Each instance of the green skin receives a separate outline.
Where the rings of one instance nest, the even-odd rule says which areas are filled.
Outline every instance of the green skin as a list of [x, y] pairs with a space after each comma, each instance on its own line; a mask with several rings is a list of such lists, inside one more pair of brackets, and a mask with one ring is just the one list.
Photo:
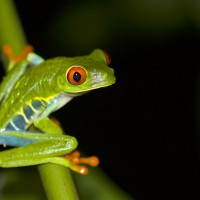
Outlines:
[[[42, 164], [43, 163], [55, 163], [76, 170], [70, 161], [63, 157], [73, 151], [78, 145], [76, 138], [67, 135], [63, 135], [63, 130], [48, 117], [51, 113], [63, 106], [73, 98], [91, 90], [111, 85], [115, 82], [115, 78], [113, 69], [108, 67], [104, 53], [101, 49], [97, 49], [87, 56], [68, 58], [70, 57], [61, 57], [45, 60], [33, 53], [28, 53], [27, 58], [14, 65], [11, 60], [9, 68], [11, 69], [3, 80], [0, 86], [0, 99], [1, 103], [0, 110], [0, 144], [17, 147], [10, 150], [0, 152], [0, 167], [15, 167]], [[75, 66], [81, 66], [86, 73], [86, 78], [83, 83], [73, 84], [68, 80], [67, 75], [70, 69]], [[24, 112], [27, 107], [32, 109], [33, 113], [28, 114]], [[35, 101], [40, 104], [36, 109], [33, 105]]]

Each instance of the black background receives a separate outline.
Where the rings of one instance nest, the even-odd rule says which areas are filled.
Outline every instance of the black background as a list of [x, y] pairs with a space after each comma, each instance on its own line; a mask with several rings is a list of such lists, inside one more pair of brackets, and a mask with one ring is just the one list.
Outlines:
[[[200, 41], [198, 25], [183, 11], [181, 23], [170, 24], [159, 22], [159, 13], [157, 18], [158, 22], [157, 26], [152, 25], [144, 20], [140, 23], [135, 18], [131, 19], [131, 8], [127, 6], [127, 10], [119, 4], [125, 1], [117, 1], [116, 5], [113, 1], [91, 1], [43, 1], [35, 0], [34, 2], [18, 0], [16, 4], [29, 42], [34, 46], [37, 53], [46, 58], [61, 55], [73, 56], [90, 53], [93, 48], [99, 47], [109, 51], [117, 80], [116, 84], [108, 88], [97, 90], [81, 97], [77, 97], [64, 108], [55, 113], [56, 117], [61, 121], [67, 134], [77, 136], [79, 143], [79, 147], [89, 154], [95, 154], [100, 157], [102, 169], [120, 186], [138, 200], [147, 199], [196, 199], [200, 198], [199, 189], [199, 181], [200, 177], [199, 168], [198, 147], [199, 143], [198, 138], [197, 124], [198, 86], [200, 59]], [[68, 29], [64, 39], [62, 29], [57, 29], [59, 17], [64, 11], [73, 17], [77, 8], [81, 10], [87, 9], [91, 10], [98, 7], [102, 7], [99, 12], [105, 19], [96, 22], [98, 28], [98, 22], [109, 22], [103, 39], [92, 40], [93, 44], [89, 43], [88, 34], [95, 34], [92, 25], [88, 28], [80, 25], [86, 21], [74, 22], [75, 30], [64, 20], [59, 22], [62, 26]], [[73, 37], [73, 31], [79, 31], [78, 36]], [[96, 11], [89, 18], [95, 18]], [[130, 18], [127, 16], [130, 11]]]

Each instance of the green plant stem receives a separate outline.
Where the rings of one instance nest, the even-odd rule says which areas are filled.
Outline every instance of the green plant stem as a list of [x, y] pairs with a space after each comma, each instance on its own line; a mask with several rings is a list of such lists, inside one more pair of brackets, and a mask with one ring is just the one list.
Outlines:
[[[72, 179], [69, 170], [63, 167], [53, 164], [45, 164], [38, 167], [47, 195], [50, 200], [76, 200], [78, 199]], [[21, 53], [27, 43], [25, 35], [16, 11], [12, 0], [0, 0], [0, 49], [5, 44], [10, 44], [15, 54], [17, 55]], [[6, 69], [5, 67], [5, 71], [7, 71]]]
[[18, 17], [17, 12], [13, 3], [12, 0], [0, 0], [0, 48], [1, 46], [1, 49], [4, 44], [8, 44], [11, 45], [13, 50], [16, 55], [21, 53], [22, 49], [23, 50], [26, 43], [26, 38], [24, 34], [22, 26]]
[[[94, 168], [90, 167], [89, 170], [89, 174], [85, 176], [81, 176], [77, 173], [73, 173], [73, 177], [76, 183], [76, 187], [80, 196], [80, 197], [84, 197], [85, 200], [134, 200], [134, 198], [129, 195], [125, 192], [110, 179], [102, 170], [98, 168]], [[120, 171], [119, 169], [119, 173], [121, 173]], [[123, 176], [123, 171], [122, 174]]]
[[[38, 167], [43, 183], [45, 189], [49, 200], [53, 200], [58, 199], [62, 200], [67, 199], [71, 200], [78, 199], [78, 197], [71, 175], [70, 170], [65, 167], [53, 164], [43, 164]], [[56, 186], [60, 185], [59, 186], [59, 187]]]

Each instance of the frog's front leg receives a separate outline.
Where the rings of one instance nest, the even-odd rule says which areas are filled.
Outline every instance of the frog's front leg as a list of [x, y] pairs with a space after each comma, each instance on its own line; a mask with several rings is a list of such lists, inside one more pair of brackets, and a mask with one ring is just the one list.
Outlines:
[[39, 129], [43, 132], [51, 134], [64, 134], [63, 130], [62, 129], [55, 121], [50, 119], [46, 117], [46, 118], [39, 119], [35, 120], [33, 124], [34, 124], [35, 127]]

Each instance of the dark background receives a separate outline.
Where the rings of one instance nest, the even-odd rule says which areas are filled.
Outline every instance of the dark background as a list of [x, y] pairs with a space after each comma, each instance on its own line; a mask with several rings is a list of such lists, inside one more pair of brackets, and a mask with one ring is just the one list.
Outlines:
[[106, 50], [110, 53], [117, 80], [116, 84], [110, 87], [92, 92], [84, 96], [75, 99], [55, 114], [62, 123], [67, 134], [77, 136], [79, 143], [79, 147], [89, 154], [95, 154], [100, 157], [102, 169], [120, 186], [138, 200], [149, 199], [159, 200], [164, 199], [200, 199], [199, 184], [200, 175], [199, 168], [199, 145], [197, 125], [198, 86], [200, 59], [200, 18], [199, 14], [200, 6], [198, 2], [191, 0], [180, 1], [130, 0], [98, 0], [94, 1], [86, 0], [50, 1], [42, 0], [29, 1], [17, 0], [16, 3], [28, 41], [34, 46], [37, 53], [45, 58], [53, 57], [62, 55], [71, 56], [88, 54], [95, 48], [101, 48]]

